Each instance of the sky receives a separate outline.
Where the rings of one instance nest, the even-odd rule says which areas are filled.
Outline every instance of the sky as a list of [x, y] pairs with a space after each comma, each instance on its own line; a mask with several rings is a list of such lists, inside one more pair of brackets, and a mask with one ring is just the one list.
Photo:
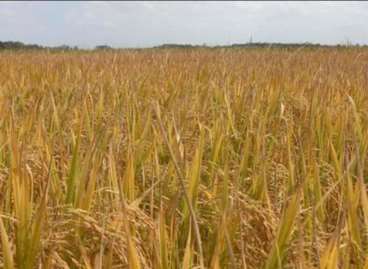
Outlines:
[[226, 45], [236, 43], [247, 43], [252, 36], [253, 42], [306, 42], [326, 44], [340, 44], [349, 42], [355, 44], [368, 44], [368, 2], [234, 2], [79, 2], [75, 1], [65, 2], [58, 2], [0, 2], [0, 41], [10, 40], [51, 46], [66, 45], [88, 48], [105, 44], [114, 47], [148, 47], [168, 43], [220, 45]]

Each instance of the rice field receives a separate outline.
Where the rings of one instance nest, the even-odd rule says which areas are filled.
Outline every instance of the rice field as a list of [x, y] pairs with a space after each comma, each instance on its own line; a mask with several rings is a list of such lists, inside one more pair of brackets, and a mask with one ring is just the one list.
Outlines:
[[362, 48], [301, 49], [240, 49], [140, 50], [85, 52], [1, 52], [0, 58], [0, 267], [5, 269], [62, 268], [108, 269], [113, 268], [142, 269], [208, 268], [277, 269], [285, 268], [368, 269], [368, 196], [366, 188], [368, 177], [368, 51]]

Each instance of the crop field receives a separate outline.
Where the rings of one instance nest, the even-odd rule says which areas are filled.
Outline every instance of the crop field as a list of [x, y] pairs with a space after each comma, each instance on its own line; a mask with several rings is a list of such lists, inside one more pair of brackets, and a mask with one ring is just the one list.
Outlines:
[[6, 269], [60, 268], [199, 269], [241, 268], [246, 269], [316, 268], [323, 269], [368, 269], [368, 85], [368, 49], [346, 47], [311, 49], [166, 49], [52, 52], [43, 51], [21, 52], [3, 51], [0, 55], [0, 266]]

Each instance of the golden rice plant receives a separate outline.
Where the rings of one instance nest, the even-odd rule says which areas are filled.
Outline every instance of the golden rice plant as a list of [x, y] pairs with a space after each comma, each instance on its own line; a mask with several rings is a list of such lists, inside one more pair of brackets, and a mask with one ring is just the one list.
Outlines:
[[351, 269], [368, 268], [368, 198], [367, 194], [368, 152], [368, 51], [364, 48], [285, 49], [157, 49], [109, 51], [35, 52], [0, 52], [0, 267], [8, 269], [57, 268], [203, 269], [237, 268], [248, 269], [314, 268], [329, 269]]

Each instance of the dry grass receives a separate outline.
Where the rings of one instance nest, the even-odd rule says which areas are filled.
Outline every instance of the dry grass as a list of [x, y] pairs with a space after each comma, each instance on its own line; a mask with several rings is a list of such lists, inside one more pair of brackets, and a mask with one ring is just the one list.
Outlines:
[[161, 268], [165, 269], [184, 268], [265, 268], [368, 268], [368, 197], [366, 193], [368, 140], [368, 50], [348, 49], [290, 50], [174, 50], [83, 53], [77, 52], [47, 54], [43, 52], [21, 53], [2, 52], [0, 56], [0, 230], [1, 247], [0, 267], [25, 269], [38, 268]]

